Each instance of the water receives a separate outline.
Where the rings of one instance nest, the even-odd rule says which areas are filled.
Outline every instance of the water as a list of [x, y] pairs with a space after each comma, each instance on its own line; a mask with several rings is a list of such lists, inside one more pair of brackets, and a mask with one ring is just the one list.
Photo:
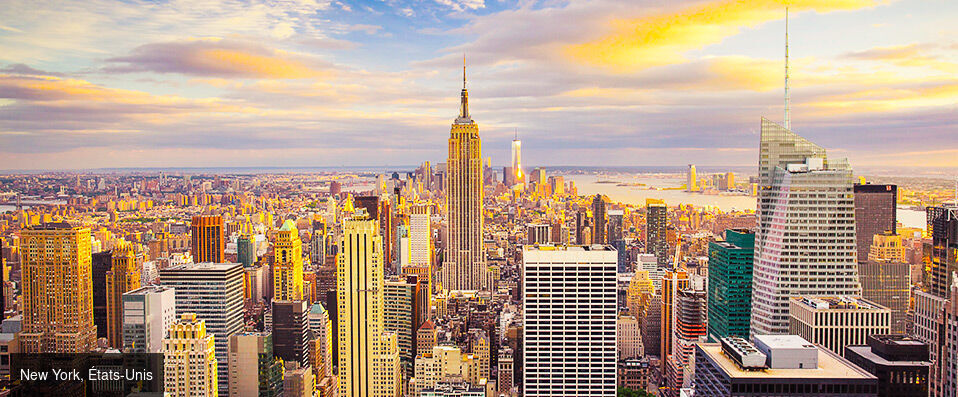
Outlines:
[[[575, 174], [577, 175], [563, 175], [566, 181], [574, 181], [580, 195], [604, 194], [614, 201], [636, 205], [644, 205], [647, 198], [661, 199], [671, 206], [683, 204], [691, 204], [697, 207], [715, 207], [724, 212], [749, 210], [754, 211], [756, 207], [756, 197], [741, 195], [714, 195], [686, 192], [682, 190], [651, 190], [650, 187], [667, 188], [676, 188], [686, 183], [684, 174], [624, 174], [590, 175]], [[897, 212], [898, 221], [905, 227], [925, 229], [926, 225], [926, 217], [925, 212], [902, 207], [898, 207]], [[617, 183], [643, 183], [647, 186], [618, 186]], [[600, 181], [611, 181], [616, 183], [596, 183]]]

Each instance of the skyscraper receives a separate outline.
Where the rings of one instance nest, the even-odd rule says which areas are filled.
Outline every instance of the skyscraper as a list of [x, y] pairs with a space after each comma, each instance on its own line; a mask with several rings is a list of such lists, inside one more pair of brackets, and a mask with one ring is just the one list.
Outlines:
[[859, 275], [862, 286], [862, 297], [876, 303], [891, 310], [891, 333], [905, 333], [907, 322], [906, 315], [909, 309], [911, 295], [910, 278], [910, 264], [904, 262], [904, 247], [902, 243], [902, 236], [888, 232], [874, 235], [867, 262], [859, 263]]
[[49, 223], [24, 230], [21, 234], [21, 274], [22, 330], [19, 335], [21, 353], [86, 353], [95, 346], [96, 330], [93, 320], [91, 265], [91, 237], [89, 228], [74, 227], [66, 223]]
[[872, 236], [888, 232], [892, 234], [897, 234], [897, 186], [886, 184], [855, 184], [854, 189], [855, 219], [857, 246], [857, 257], [859, 262], [865, 262], [868, 258], [869, 251], [873, 241]]
[[726, 336], [736, 336], [747, 338], [749, 334], [751, 309], [751, 291], [754, 243], [755, 236], [752, 231], [729, 229], [725, 231], [726, 241], [709, 242], [708, 291], [708, 332], [709, 340], [715, 342]]
[[592, 208], [594, 220], [593, 239], [593, 244], [605, 244], [609, 242], [606, 239], [606, 226], [607, 222], [606, 215], [606, 204], [604, 198], [600, 195], [596, 194], [592, 202]]
[[107, 314], [108, 340], [111, 346], [117, 348], [123, 347], [123, 306], [122, 297], [124, 293], [139, 288], [141, 279], [140, 274], [140, 269], [143, 259], [143, 253], [137, 250], [132, 244], [124, 242], [115, 245], [112, 257], [113, 266], [106, 276], [107, 298]]
[[400, 368], [396, 333], [384, 333], [384, 284], [382, 260], [382, 244], [377, 220], [352, 219], [343, 221], [342, 251], [339, 256], [337, 285], [339, 326], [339, 397], [380, 397], [391, 396], [398, 397], [400, 389]]
[[432, 266], [432, 253], [433, 249], [431, 225], [431, 207], [426, 205], [416, 205], [411, 207], [409, 218], [409, 239], [410, 257], [409, 264], [413, 266]]
[[667, 219], [667, 205], [661, 200], [651, 199], [647, 199], [646, 204], [647, 211], [646, 220], [647, 227], [646, 232], [646, 253], [655, 255], [660, 266], [664, 266], [668, 264]]
[[688, 288], [690, 282], [688, 273], [683, 270], [673, 272], [669, 270], [662, 278], [661, 294], [660, 331], [660, 340], [659, 345], [660, 349], [661, 367], [664, 373], [667, 363], [667, 359], [673, 352], [673, 342], [675, 323], [675, 302], [678, 292]]
[[143, 287], [124, 293], [122, 297], [123, 311], [123, 339], [122, 348], [124, 352], [134, 352], [157, 353], [161, 352], [163, 348], [163, 340], [172, 325], [176, 322], [175, 303], [175, 295], [172, 288], [156, 285]]
[[416, 312], [415, 314], [416, 280], [414, 275], [411, 283], [406, 277], [395, 276], [384, 281], [384, 330], [397, 334], [397, 342], [400, 359], [405, 379], [409, 379], [413, 374], [414, 347], [415, 325]]
[[205, 321], [198, 319], [195, 313], [183, 313], [180, 318], [170, 329], [168, 338], [163, 340], [164, 368], [164, 392], [170, 395], [183, 396], [198, 396], [217, 397], [219, 389], [217, 379], [226, 377], [219, 374], [214, 344], [214, 335], [207, 333]]
[[945, 299], [949, 298], [949, 289], [955, 279], [955, 274], [958, 270], [958, 207], [945, 205], [926, 208], [927, 222], [927, 230], [932, 239], [930, 273], [927, 282], [929, 292]]
[[523, 264], [523, 348], [524, 395], [529, 397], [546, 396], [616, 396], [616, 252], [608, 246], [523, 246]]
[[309, 331], [308, 318], [309, 306], [305, 301], [273, 300], [272, 305], [272, 333], [273, 351], [276, 356], [287, 362], [296, 362], [303, 366], [308, 366], [309, 362], [308, 351]]
[[253, 241], [253, 237], [249, 234], [239, 234], [237, 241], [237, 260], [245, 267], [251, 267], [257, 261], [256, 249]]
[[283, 373], [283, 362], [274, 356], [272, 335], [268, 333], [241, 333], [230, 336], [228, 349], [229, 355], [228, 365], [229, 379], [229, 397], [276, 397], [282, 395]]
[[194, 263], [220, 263], [224, 262], [225, 238], [223, 221], [221, 216], [217, 215], [202, 215], [192, 217], [191, 228], [191, 252]]
[[694, 344], [706, 335], [707, 311], [707, 303], [704, 279], [700, 277], [690, 280], [687, 288], [676, 291], [674, 306], [672, 348], [671, 355], [667, 357], [666, 372], [666, 385], [665, 396], [679, 397], [682, 389], [688, 384], [694, 371], [692, 364], [694, 352]]
[[758, 224], [753, 272], [751, 335], [787, 334], [789, 320], [788, 311], [789, 299], [799, 295], [825, 295], [850, 296], [861, 295], [857, 271], [857, 263], [852, 172], [845, 160], [828, 160], [825, 150], [788, 130], [763, 118], [761, 130], [759, 173]]
[[479, 290], [489, 287], [484, 285], [486, 267], [483, 246], [483, 164], [481, 156], [481, 143], [478, 127], [469, 114], [464, 65], [463, 74], [463, 88], [461, 92], [461, 103], [459, 116], [452, 125], [448, 146], [447, 172], [445, 185], [447, 216], [448, 221], [445, 258], [440, 279], [444, 290]]
[[512, 185], [511, 187], [520, 186], [524, 184], [525, 176], [522, 169], [521, 156], [521, 141], [518, 137], [517, 130], [511, 146], [511, 166], [510, 170], [512, 173], [511, 178], [505, 179], [511, 181]]
[[273, 286], [273, 300], [303, 300], [303, 268], [302, 243], [293, 220], [286, 220], [277, 234], [274, 243]]
[[687, 175], [686, 192], [695, 192], [699, 191], [697, 184], [697, 177], [696, 168], [694, 164], [689, 164], [688, 167]]
[[112, 251], [108, 250], [92, 254], [92, 290], [93, 312], [93, 319], [97, 329], [96, 338], [106, 338], [108, 329], [107, 320], [107, 292], [106, 281], [107, 273], [111, 270], [113, 265], [112, 258]]
[[[244, 282], [242, 265], [235, 263], [192, 263], [160, 270], [160, 285], [174, 288], [177, 314], [194, 313], [198, 319], [205, 322], [204, 329], [215, 335], [216, 358], [223, 369], [227, 368], [228, 343], [229, 337], [243, 330], [243, 322]], [[228, 391], [227, 371], [220, 371], [219, 389]]]

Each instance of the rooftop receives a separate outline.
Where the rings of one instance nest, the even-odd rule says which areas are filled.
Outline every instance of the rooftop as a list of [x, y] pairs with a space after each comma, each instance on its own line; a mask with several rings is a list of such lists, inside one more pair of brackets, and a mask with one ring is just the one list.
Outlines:
[[793, 301], [816, 310], [889, 310], [872, 302], [857, 297], [847, 296], [823, 297], [807, 297], [804, 296], [793, 298]]
[[[739, 367], [730, 357], [723, 353], [721, 345], [717, 343], [697, 343], [698, 348], [716, 364], [718, 368], [732, 378], [769, 379], [795, 378], [818, 379], [872, 379], [874, 376], [859, 368], [844, 359], [825, 349], [818, 349], [818, 367], [803, 369], [781, 369], [745, 370]], [[777, 340], [785, 344], [794, 342], [785, 338]]]
[[536, 244], [534, 245], [527, 245], [523, 246], [523, 251], [580, 251], [578, 252], [587, 251], [615, 251], [615, 249], [609, 245], [594, 244], [590, 245], [566, 245]]

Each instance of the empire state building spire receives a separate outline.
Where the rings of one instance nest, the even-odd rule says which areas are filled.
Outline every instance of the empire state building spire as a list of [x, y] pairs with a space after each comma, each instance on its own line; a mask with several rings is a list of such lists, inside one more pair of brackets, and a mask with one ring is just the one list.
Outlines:
[[466, 88], [466, 65], [465, 54], [463, 57], [463, 87], [461, 93], [461, 102], [459, 119], [465, 121], [471, 120], [470, 119], [468, 107], [468, 92]]

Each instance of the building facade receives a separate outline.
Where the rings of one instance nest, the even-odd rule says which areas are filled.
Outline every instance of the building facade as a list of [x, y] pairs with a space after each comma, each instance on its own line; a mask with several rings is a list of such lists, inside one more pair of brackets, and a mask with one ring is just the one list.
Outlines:
[[745, 337], [749, 335], [751, 311], [751, 286], [755, 235], [752, 231], [737, 229], [725, 230], [725, 241], [709, 242], [708, 290], [708, 336], [710, 341], [714, 342], [726, 336], [736, 336]]
[[172, 288], [164, 286], [146, 286], [124, 293], [122, 297], [123, 317], [122, 327], [123, 331], [122, 348], [124, 352], [149, 353], [156, 353], [161, 352], [163, 347], [162, 342], [171, 326], [176, 322], [175, 294]]

